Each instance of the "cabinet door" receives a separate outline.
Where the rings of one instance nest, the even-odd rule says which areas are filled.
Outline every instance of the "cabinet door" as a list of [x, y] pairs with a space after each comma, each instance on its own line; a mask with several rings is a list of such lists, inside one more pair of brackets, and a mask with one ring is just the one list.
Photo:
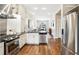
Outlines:
[[39, 44], [39, 35], [36, 33], [34, 34], [33, 35], [34, 44]]
[[28, 33], [27, 36], [27, 44], [33, 44], [33, 35], [30, 33]]
[[0, 55], [4, 55], [4, 42], [3, 42], [1, 43], [0, 44]]
[[28, 35], [24, 34], [23, 37], [24, 44], [26, 44], [27, 36]]
[[4, 55], [4, 47], [0, 47], [0, 55]]
[[23, 44], [22, 41], [22, 39], [19, 39], [19, 47], [21, 48]]
[[26, 34], [24, 34], [23, 37], [23, 44], [26, 44]]
[[34, 33], [30, 33], [28, 34], [27, 35], [27, 44], [39, 44], [39, 39], [38, 34]]
[[19, 42], [20, 48], [24, 46], [26, 42], [26, 35], [24, 34], [20, 36]]

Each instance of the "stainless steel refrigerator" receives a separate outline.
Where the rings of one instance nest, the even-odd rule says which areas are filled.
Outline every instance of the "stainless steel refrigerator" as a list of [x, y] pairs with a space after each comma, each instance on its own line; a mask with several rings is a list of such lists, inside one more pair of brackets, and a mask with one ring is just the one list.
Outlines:
[[64, 36], [65, 38], [64, 37], [65, 42], [65, 46], [67, 49], [65, 52], [65, 54], [75, 54], [75, 50], [76, 52], [75, 48], [76, 46], [75, 42], [77, 39], [77, 34], [76, 36], [77, 32], [76, 33], [77, 29], [77, 16], [76, 12], [74, 12], [65, 16], [65, 30], [64, 28], [65, 32]]

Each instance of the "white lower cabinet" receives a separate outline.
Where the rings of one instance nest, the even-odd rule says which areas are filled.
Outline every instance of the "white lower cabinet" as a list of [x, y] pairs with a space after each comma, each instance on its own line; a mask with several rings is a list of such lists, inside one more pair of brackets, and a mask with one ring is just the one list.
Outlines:
[[1, 42], [0, 45], [0, 55], [4, 55], [4, 42]]
[[19, 47], [22, 48], [26, 43], [26, 36], [27, 38], [26, 34], [24, 34], [20, 36], [19, 43]]
[[19, 47], [21, 48], [23, 45], [22, 39], [19, 39]]
[[27, 44], [39, 44], [39, 34], [37, 33], [28, 33], [27, 36]]

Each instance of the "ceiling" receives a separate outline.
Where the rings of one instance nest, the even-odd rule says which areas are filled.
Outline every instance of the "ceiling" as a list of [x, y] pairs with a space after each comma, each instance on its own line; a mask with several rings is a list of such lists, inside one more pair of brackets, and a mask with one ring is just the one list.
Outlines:
[[[24, 8], [25, 6], [26, 10], [29, 10], [30, 14], [31, 12], [33, 16], [37, 18], [50, 18], [54, 15], [55, 15], [58, 10], [58, 8], [59, 10], [61, 5], [59, 4], [24, 4]], [[2, 10], [6, 4], [0, 4], [0, 10]]]
[[63, 4], [63, 15], [64, 15], [71, 10], [78, 6], [79, 6], [79, 4]]
[[29, 10], [32, 14], [33, 15], [36, 17], [41, 17], [39, 18], [46, 17], [44, 18], [48, 17], [49, 19], [52, 15], [56, 15], [55, 14], [58, 10], [59, 8], [60, 10], [60, 4], [25, 4], [24, 7]]

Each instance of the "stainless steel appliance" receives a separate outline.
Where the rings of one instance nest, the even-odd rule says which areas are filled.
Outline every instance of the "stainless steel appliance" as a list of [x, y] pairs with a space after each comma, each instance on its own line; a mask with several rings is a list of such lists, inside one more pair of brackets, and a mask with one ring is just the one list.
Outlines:
[[42, 23], [41, 22], [39, 29], [39, 43], [47, 43], [46, 37], [47, 33], [47, 31], [46, 24]]
[[39, 34], [39, 40], [40, 38], [39, 43], [47, 43], [46, 38], [47, 40], [46, 35], [47, 34]]
[[17, 38], [9, 39], [11, 40], [8, 39], [4, 41], [4, 54], [7, 55], [12, 55], [16, 54], [19, 50], [19, 37], [15, 37]]
[[[75, 55], [75, 41], [77, 40], [76, 37], [77, 37], [76, 32], [76, 28], [77, 22], [76, 24], [77, 19], [77, 15], [76, 12], [73, 12], [73, 13], [66, 15], [65, 22], [65, 40], [64, 38], [65, 43], [65, 47], [69, 50], [73, 52]], [[65, 50], [65, 54], [73, 54], [71, 53], [70, 52]]]

